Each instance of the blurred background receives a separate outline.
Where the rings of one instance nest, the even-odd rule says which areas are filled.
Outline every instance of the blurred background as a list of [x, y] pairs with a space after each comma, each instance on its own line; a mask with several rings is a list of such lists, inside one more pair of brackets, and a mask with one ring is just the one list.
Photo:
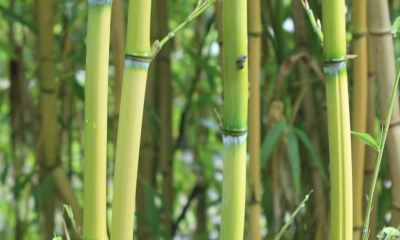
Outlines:
[[[46, 47], [53, 51], [54, 59], [50, 59], [55, 65], [55, 88], [50, 90], [41, 87], [39, 67], [42, 61], [38, 46], [39, 33], [37, 24], [39, 0], [0, 0], [0, 239], [42, 239], [46, 231], [65, 238], [63, 223], [64, 217], [72, 239], [80, 239], [72, 228], [70, 219], [63, 213], [63, 204], [69, 201], [50, 173], [62, 169], [73, 190], [79, 208], [83, 208], [83, 154], [85, 65], [87, 10], [87, 1], [69, 0], [53, 0], [54, 17], [49, 32], [55, 36], [54, 44]], [[223, 41], [221, 31], [221, 3], [218, 2], [183, 29], [163, 48], [151, 64], [148, 77], [142, 133], [136, 206], [135, 239], [154, 239], [155, 232], [159, 232], [163, 239], [218, 239], [220, 222], [222, 185], [222, 140], [219, 128], [219, 121], [212, 109], [223, 112], [223, 78], [221, 74], [221, 52]], [[273, 239], [306, 195], [314, 188], [313, 194], [283, 236], [284, 239], [328, 239], [330, 220], [329, 156], [324, 78], [322, 68], [322, 47], [312, 28], [300, 1], [282, 0], [262, 0], [262, 44], [260, 80], [261, 128], [261, 151], [262, 213], [260, 217], [262, 239]], [[121, 62], [117, 64], [117, 58], [124, 49], [127, 0], [113, 0], [121, 3], [122, 8], [113, 8], [109, 69], [107, 171], [107, 220], [110, 227], [116, 135], [118, 124], [121, 76]], [[151, 35], [152, 42], [165, 36], [171, 29], [175, 29], [196, 8], [197, 0], [153, 0]], [[384, 153], [377, 189], [378, 205], [374, 205], [373, 228], [387, 226], [392, 218], [392, 191], [400, 191], [392, 188], [391, 175], [386, 153]], [[45, 133], [46, 125], [42, 121], [46, 113], [56, 117], [56, 133], [49, 141]], [[352, 4], [348, 1], [346, 12], [348, 53], [352, 53], [351, 44]], [[388, 0], [392, 23], [400, 13], [400, 1]], [[379, 108], [372, 107], [373, 124], [378, 140], [380, 135]], [[351, 109], [353, 98], [352, 59], [348, 63], [350, 103]], [[50, 107], [40, 103], [41, 95], [47, 92], [55, 93]], [[321, 0], [314, 0], [309, 3], [317, 18], [321, 18]], [[250, 239], [249, 211], [246, 210], [244, 239]], [[54, 163], [46, 164], [44, 160], [48, 152], [56, 155]], [[400, 41], [394, 38], [395, 55], [400, 57]], [[378, 106], [377, 89], [368, 98]], [[249, 209], [251, 198], [249, 193], [247, 200]], [[365, 179], [372, 170], [367, 168]]]

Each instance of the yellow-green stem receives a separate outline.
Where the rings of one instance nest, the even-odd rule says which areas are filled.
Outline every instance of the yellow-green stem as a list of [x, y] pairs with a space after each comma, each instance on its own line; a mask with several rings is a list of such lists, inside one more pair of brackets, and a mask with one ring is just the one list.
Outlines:
[[106, 169], [107, 163], [106, 159], [107, 137], [107, 113], [108, 79], [109, 46], [110, 32], [111, 8], [112, 0], [89, 0], [86, 62], [85, 101], [85, 127], [84, 144], [85, 148], [84, 169], [84, 211], [83, 240], [101, 240], [108, 239], [106, 224]]
[[151, 7], [151, 1], [145, 0], [130, 0], [128, 12], [127, 36], [125, 56], [125, 65], [122, 89], [120, 115], [117, 144], [114, 178], [114, 186], [112, 210], [111, 238], [116, 240], [133, 239], [135, 202], [139, 151], [145, 93], [148, 69], [152, 57], [150, 49], [150, 29]]
[[220, 240], [236, 240], [243, 239], [245, 198], [246, 172], [246, 149], [247, 127], [248, 93], [248, 69], [246, 61], [247, 55], [247, 6], [246, 1], [238, 0], [223, 0], [223, 33], [224, 43], [223, 47], [224, 57], [224, 83], [225, 87], [224, 92], [224, 119], [221, 130], [223, 135], [224, 155], [223, 185], [222, 202], [221, 225]]
[[[365, 0], [355, 0], [353, 3], [353, 54], [358, 55], [353, 61], [354, 96], [353, 107], [352, 131], [360, 132], [362, 133], [366, 132], [367, 116], [367, 89], [368, 85], [367, 54], [367, 21], [366, 17], [367, 13], [367, 4]], [[364, 197], [363, 192], [363, 176], [364, 166], [365, 146], [364, 142], [355, 135], [352, 135], [352, 169], [353, 191], [353, 240], [359, 240], [361, 237], [363, 221], [362, 206]]]

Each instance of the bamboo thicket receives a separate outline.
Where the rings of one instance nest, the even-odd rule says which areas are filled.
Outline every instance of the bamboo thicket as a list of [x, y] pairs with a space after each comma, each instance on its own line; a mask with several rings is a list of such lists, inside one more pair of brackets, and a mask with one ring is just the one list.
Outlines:
[[261, 210], [260, 157], [260, 135], [261, 131], [260, 100], [260, 72], [261, 50], [261, 36], [262, 32], [260, 0], [248, 0], [249, 22], [248, 30], [249, 44], [249, 76], [250, 86], [249, 109], [249, 147], [250, 159], [249, 178], [250, 196], [249, 196], [251, 216], [250, 217], [251, 239], [256, 240], [261, 240], [260, 223]]
[[[353, 3], [353, 28], [352, 32], [353, 36], [353, 54], [358, 55], [353, 61], [354, 96], [353, 105], [352, 131], [364, 133], [366, 132], [367, 117], [367, 89], [368, 85], [367, 56], [367, 0], [355, 0]], [[363, 222], [362, 202], [364, 198], [363, 191], [363, 177], [364, 167], [365, 143], [355, 135], [352, 135], [352, 170], [353, 192], [353, 240], [359, 240], [361, 237]]]
[[[388, 1], [384, 0], [378, 0], [374, 1], [368, 1], [368, 27], [372, 42], [372, 49], [373, 51], [378, 85], [379, 103], [381, 124], [384, 126], [389, 107], [391, 94], [394, 84], [396, 76], [396, 70], [394, 54], [394, 49], [392, 35], [390, 31], [391, 26]], [[397, 228], [400, 224], [400, 153], [399, 149], [400, 143], [400, 125], [399, 98], [396, 92], [390, 124], [387, 136], [386, 147], [388, 154], [390, 169], [392, 180], [392, 217], [390, 225]]]
[[332, 213], [331, 222], [331, 240], [347, 240], [352, 238], [352, 181], [351, 158], [350, 124], [346, 62], [347, 62], [346, 51], [345, 2], [342, 0], [323, 0], [322, 8], [324, 37], [323, 40], [323, 61], [326, 84], [326, 92], [328, 115], [329, 147], [330, 151], [331, 187], [331, 209]]
[[221, 225], [220, 236], [220, 240], [235, 240], [243, 239], [245, 200], [246, 172], [246, 149], [247, 127], [248, 93], [248, 69], [246, 60], [247, 56], [247, 6], [246, 1], [236, 0], [223, 0], [223, 36], [224, 42], [223, 46], [224, 62], [224, 117], [223, 123], [221, 129], [223, 136], [223, 153], [224, 159], [222, 201]]
[[84, 145], [85, 149], [84, 156], [84, 209], [83, 240], [102, 239], [108, 239], [106, 223], [106, 173], [107, 161], [106, 157], [107, 141], [108, 72], [109, 54], [110, 30], [112, 0], [89, 0], [87, 30], [86, 69], [85, 93], [84, 140]]
[[134, 216], [139, 153], [144, 101], [148, 68], [152, 59], [152, 55], [150, 47], [150, 30], [151, 8], [151, 1], [143, 0], [130, 0], [128, 11], [127, 37], [125, 55], [125, 65], [122, 89], [121, 99], [120, 120], [119, 124], [114, 177], [114, 186], [112, 210], [111, 239], [133, 239]]

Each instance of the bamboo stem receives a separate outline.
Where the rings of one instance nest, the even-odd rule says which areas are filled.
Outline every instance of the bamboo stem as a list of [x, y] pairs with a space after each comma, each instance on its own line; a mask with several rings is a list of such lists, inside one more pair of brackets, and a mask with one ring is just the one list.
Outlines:
[[83, 240], [99, 240], [108, 239], [106, 224], [106, 171], [107, 161], [106, 157], [107, 141], [107, 112], [108, 78], [109, 44], [110, 35], [111, 0], [89, 0], [88, 15], [88, 23], [86, 59], [85, 103], [85, 113], [84, 144], [85, 148], [84, 157], [84, 198], [85, 206], [84, 211]]
[[128, 27], [125, 56], [125, 65], [122, 89], [120, 116], [118, 135], [114, 179], [114, 186], [112, 210], [111, 235], [111, 239], [133, 239], [134, 215], [139, 153], [144, 101], [148, 69], [152, 56], [150, 48], [150, 30], [151, 8], [151, 1], [141, 0], [130, 0], [128, 12]]
[[[367, 21], [366, 17], [367, 13], [367, 0], [355, 0], [353, 3], [353, 53], [358, 56], [353, 60], [354, 66], [353, 74], [354, 84], [353, 119], [352, 120], [352, 131], [364, 133], [366, 131], [367, 117], [367, 90], [368, 86], [367, 55]], [[364, 198], [363, 191], [363, 176], [365, 152], [365, 143], [354, 134], [352, 136], [352, 160], [353, 194], [353, 239], [358, 240], [361, 238], [363, 219], [362, 203]]]
[[221, 240], [236, 240], [243, 239], [245, 199], [246, 169], [246, 149], [247, 127], [248, 95], [248, 69], [245, 61], [247, 56], [247, 8], [246, 1], [236, 0], [223, 0], [223, 11], [224, 65], [225, 89], [224, 121], [222, 125], [221, 131], [223, 135], [224, 155], [223, 189], [222, 198], [221, 228], [220, 237]]
[[249, 143], [250, 163], [249, 176], [250, 198], [250, 202], [251, 216], [250, 220], [251, 234], [251, 239], [256, 240], [261, 240], [260, 224], [261, 208], [260, 159], [260, 134], [261, 130], [260, 127], [261, 123], [260, 108], [260, 71], [261, 49], [261, 33], [262, 33], [260, 0], [251, 0], [248, 2], [249, 12], [249, 27], [248, 31], [249, 39], [249, 77], [250, 81], [249, 116]]
[[331, 207], [332, 211], [331, 226], [331, 240], [347, 240], [352, 238], [352, 187], [351, 164], [350, 118], [349, 114], [346, 60], [345, 2], [341, 0], [324, 0], [322, 7], [324, 36], [323, 43], [323, 55], [324, 69], [326, 80], [326, 91], [328, 114], [329, 144], [330, 150], [331, 186]]

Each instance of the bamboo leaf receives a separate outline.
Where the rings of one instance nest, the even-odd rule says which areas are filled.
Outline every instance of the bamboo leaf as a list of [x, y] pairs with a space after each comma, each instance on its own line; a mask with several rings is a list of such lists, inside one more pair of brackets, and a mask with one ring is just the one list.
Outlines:
[[384, 233], [385, 235], [385, 236], [384, 240], [391, 240], [396, 239], [394, 238], [400, 236], [400, 231], [398, 229], [391, 227], [385, 227], [382, 232], [381, 235], [382, 233], [381, 237]]
[[317, 166], [321, 174], [325, 185], [328, 186], [329, 184], [329, 180], [322, 162], [322, 160], [314, 147], [314, 146], [307, 135], [306, 132], [301, 129], [299, 129], [294, 127], [292, 128], [300, 140], [311, 155]]
[[27, 27], [35, 34], [37, 35], [38, 34], [38, 30], [37, 27], [32, 24], [31, 21], [29, 21], [25, 19], [21, 16], [15, 13], [11, 10], [5, 7], [0, 5], [0, 11], [6, 16], [10, 17], [11, 19], [16, 21]]
[[154, 199], [156, 195], [155, 195], [152, 187], [148, 184], [146, 184], [145, 187], [145, 192], [147, 201], [148, 211], [149, 219], [148, 217], [149, 223], [151, 225], [149, 225], [152, 230], [152, 232], [155, 240], [156, 239], [160, 239], [159, 227], [159, 218], [157, 210]]
[[192, 50], [188, 49], [186, 49], [186, 52], [189, 56], [199, 67], [203, 69], [209, 74], [210, 74], [215, 77], [219, 77], [221, 75], [221, 71], [214, 65], [212, 65], [205, 59], [200, 56]]
[[362, 133], [351, 131], [351, 133], [355, 135], [360, 139], [366, 144], [376, 149], [379, 149], [379, 146], [375, 140], [367, 133]]
[[261, 156], [260, 157], [261, 168], [265, 167], [264, 166], [267, 162], [277, 144], [281, 138], [286, 128], [286, 123], [282, 121], [277, 123], [272, 127], [272, 128], [264, 140], [262, 144], [260, 152]]
[[399, 27], [400, 17], [397, 17], [397, 18], [393, 24], [390, 30], [393, 36], [396, 37], [397, 35], [398, 29]]
[[300, 180], [301, 174], [300, 157], [298, 145], [298, 140], [293, 130], [288, 131], [289, 152], [289, 157], [291, 165], [292, 174], [295, 188], [296, 192], [299, 192], [301, 179]]
[[1, 40], [0, 41], [0, 51], [4, 52], [10, 59], [16, 59], [17, 57], [17, 56], [14, 51], [10, 45], [6, 40], [6, 42]]

